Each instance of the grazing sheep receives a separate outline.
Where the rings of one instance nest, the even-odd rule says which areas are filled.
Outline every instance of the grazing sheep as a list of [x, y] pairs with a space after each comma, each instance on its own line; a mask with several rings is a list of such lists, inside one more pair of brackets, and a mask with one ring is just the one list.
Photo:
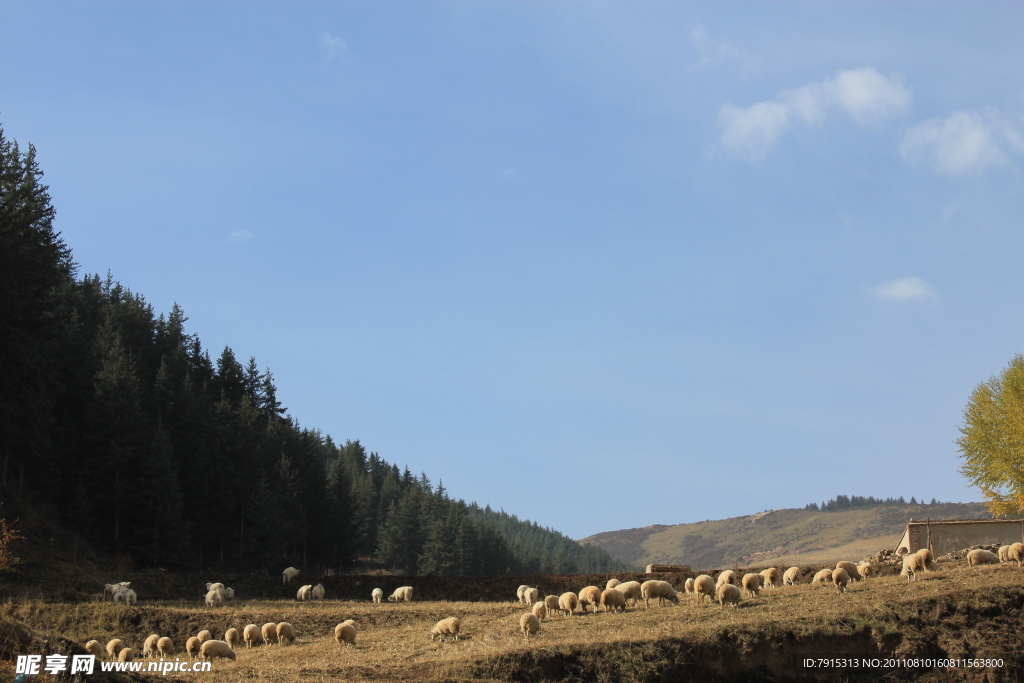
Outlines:
[[998, 556], [990, 551], [981, 549], [971, 550], [967, 555], [968, 566], [973, 566], [987, 564], [998, 564], [999, 560]]
[[105, 584], [104, 593], [104, 598], [108, 592], [113, 600], [114, 595], [119, 592], [130, 587], [130, 582], [120, 582], [113, 584]]
[[748, 597], [755, 597], [760, 593], [761, 587], [761, 581], [762, 577], [758, 574], [748, 573], [743, 576], [741, 581], [743, 589], [746, 591]]
[[616, 578], [612, 578], [607, 581], [605, 590], [615, 588], [622, 582]]
[[546, 618], [547, 612], [547, 608], [544, 602], [538, 600], [533, 606], [531, 611], [539, 620], [543, 622]]
[[825, 568], [818, 571], [815, 575], [811, 583], [812, 588], [815, 587], [822, 586], [831, 581], [832, 573], [833, 570], [829, 568]]
[[665, 600], [669, 600], [675, 604], [679, 604], [678, 594], [672, 586], [668, 582], [659, 580], [647, 580], [641, 586], [641, 595], [645, 604], [645, 608], [649, 608], [649, 601], [657, 597], [659, 606], [663, 606]]
[[571, 616], [575, 610], [578, 604], [578, 599], [575, 593], [571, 592], [564, 592], [558, 599], [558, 607], [560, 611], [566, 614], [566, 616]]
[[924, 571], [924, 563], [922, 558], [916, 553], [908, 553], [903, 556], [902, 561], [902, 566], [901, 575], [907, 578], [908, 582], [917, 580], [917, 574]]
[[295, 637], [293, 628], [291, 624], [287, 622], [281, 622], [276, 625], [276, 639], [279, 644], [284, 645], [286, 641], [290, 644], [294, 644]]
[[997, 554], [1001, 564], [1009, 562], [1008, 553], [1011, 545], [1003, 545], [998, 548]]
[[137, 601], [136, 594], [133, 589], [121, 588], [113, 595], [113, 601], [115, 604], [119, 602], [129, 605], [134, 605]]
[[413, 588], [410, 586], [404, 586], [396, 589], [388, 599], [388, 602], [412, 602]]
[[212, 634], [209, 630], [205, 629], [199, 632], [196, 637], [198, 638], [201, 644], [206, 641], [212, 639]]
[[800, 568], [795, 566], [787, 569], [783, 575], [783, 583], [788, 586], [797, 584], [798, 583]]
[[922, 548], [916, 552], [922, 558], [925, 571], [933, 571], [937, 570], [937, 566], [935, 562], [933, 554], [931, 550], [926, 548]]
[[531, 606], [540, 599], [540, 592], [538, 588], [528, 587], [523, 594], [523, 599], [526, 604]]
[[238, 629], [234, 628], [230, 628], [225, 631], [223, 640], [229, 644], [233, 649], [239, 645], [240, 641], [240, 635]]
[[527, 613], [522, 615], [520, 622], [520, 627], [527, 641], [529, 641], [530, 636], [537, 633], [541, 628], [539, 619], [532, 613]]
[[459, 634], [461, 626], [461, 620], [455, 617], [448, 617], [437, 622], [431, 630], [431, 640], [437, 637], [444, 641], [445, 637], [451, 635], [457, 640], [459, 639]]
[[832, 573], [832, 580], [836, 587], [838, 592], [846, 592], [846, 587], [850, 580], [850, 576], [844, 567], [838, 567]]
[[782, 572], [776, 568], [769, 568], [760, 572], [760, 576], [762, 577], [761, 585], [772, 589], [780, 587], [782, 585], [783, 577]]
[[264, 640], [268, 645], [277, 642], [277, 629], [276, 631], [277, 624], [268, 622], [261, 627], [261, 634]]
[[1007, 554], [1008, 558], [1008, 561], [1015, 562], [1019, 568], [1024, 566], [1024, 543], [1016, 542], [1010, 546]]
[[728, 603], [737, 607], [741, 599], [740, 589], [730, 583], [723, 583], [717, 587], [716, 596], [722, 608]]
[[857, 565], [857, 571], [862, 580], [866, 580], [874, 574], [874, 566], [866, 562], [864, 562]]
[[158, 634], [152, 634], [145, 638], [142, 655], [144, 657], [148, 657], [155, 654], [156, 650], [156, 644], [160, 637]]
[[733, 570], [724, 570], [718, 576], [716, 582], [716, 587], [720, 586], [724, 583], [728, 583], [736, 586], [737, 580], [736, 572]]
[[223, 603], [224, 599], [223, 593], [216, 590], [209, 590], [205, 597], [205, 604], [210, 607], [215, 607], [220, 605]]
[[525, 591], [529, 586], [524, 584], [519, 586], [517, 590], [517, 599], [520, 604], [525, 604], [523, 595]]
[[710, 599], [714, 598], [716, 590], [716, 582], [710, 575], [702, 574], [695, 579], [694, 584], [694, 591], [698, 603], [702, 603], [706, 595]]
[[383, 590], [379, 588], [374, 588], [371, 594], [371, 598], [373, 603], [378, 604], [383, 602]]
[[200, 651], [201, 657], [205, 660], [211, 660], [215, 658], [223, 658], [236, 660], [236, 654], [227, 642], [216, 640], [208, 640], [203, 643]]
[[225, 589], [225, 599], [233, 599], [235, 595], [233, 589], [229, 587]]
[[103, 653], [104, 651], [102, 646], [97, 640], [91, 640], [86, 643], [84, 647], [87, 653], [91, 654], [98, 658], [102, 658]]
[[592, 606], [594, 612], [596, 613], [602, 591], [597, 587], [592, 585], [584, 588], [577, 594], [581, 612], [586, 613], [586, 609], [588, 605]]
[[157, 642], [157, 649], [160, 656], [166, 658], [174, 654], [174, 648], [172, 640], [168, 637], [161, 637]]
[[324, 600], [325, 591], [324, 587], [318, 583], [317, 586], [313, 587], [311, 593], [311, 598], [315, 600]]
[[297, 598], [299, 601], [303, 601], [311, 599], [311, 595], [313, 586], [311, 585], [304, 585], [298, 589], [297, 594]]
[[641, 584], [637, 581], [629, 581], [619, 584], [616, 589], [622, 591], [628, 602], [635, 606], [641, 598]]
[[334, 632], [335, 638], [339, 645], [339, 649], [356, 645], [356, 629], [354, 625], [350, 623], [344, 622], [337, 625]]
[[353, 626], [354, 628], [355, 624], [355, 622], [353, 619], [349, 619], [342, 622], [340, 623], [344, 624], [348, 624]]
[[119, 653], [124, 647], [123, 641], [117, 638], [108, 641], [105, 649], [110, 660], [116, 659]]
[[191, 658], [195, 659], [199, 654], [202, 643], [198, 637], [192, 636], [186, 642], [186, 651]]
[[555, 595], [549, 595], [545, 597], [544, 602], [546, 609], [548, 613], [553, 615], [559, 608], [559, 596]]
[[684, 591], [688, 594], [692, 594], [694, 591], [694, 582], [696, 581], [691, 577], [686, 579], [684, 583]]
[[602, 592], [600, 599], [600, 604], [603, 608], [605, 612], [617, 610], [625, 612], [626, 607], [626, 602], [624, 594], [615, 588], [611, 588]]
[[282, 572], [283, 578], [283, 585], [288, 583], [296, 576], [300, 573], [300, 570], [293, 567], [288, 567]]
[[118, 661], [123, 662], [127, 662], [134, 661], [134, 651], [131, 647], [126, 647], [121, 650], [118, 654]]
[[846, 571], [850, 580], [860, 580], [860, 576], [857, 570], [856, 565], [848, 561], [841, 561], [836, 563], [836, 569], [842, 569]]
[[223, 583], [218, 582], [216, 583], [206, 583], [207, 591], [215, 590], [222, 594], [222, 596], [226, 596], [226, 589]]
[[247, 645], [247, 649], [251, 649], [254, 645], [257, 646], [264, 644], [264, 643], [260, 629], [256, 624], [247, 624], [243, 630], [243, 639]]

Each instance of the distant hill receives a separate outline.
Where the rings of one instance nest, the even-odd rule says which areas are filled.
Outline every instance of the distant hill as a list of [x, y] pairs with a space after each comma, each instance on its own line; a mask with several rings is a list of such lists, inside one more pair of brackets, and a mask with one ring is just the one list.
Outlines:
[[874, 505], [829, 512], [801, 509], [783, 509], [727, 519], [675, 525], [659, 525], [600, 533], [581, 540], [581, 544], [598, 545], [619, 561], [642, 567], [651, 563], [684, 564], [700, 569], [766, 564], [817, 564], [842, 559], [859, 560], [883, 548], [895, 548], [909, 520], [987, 518], [991, 516], [983, 503], [941, 503], [933, 504]]

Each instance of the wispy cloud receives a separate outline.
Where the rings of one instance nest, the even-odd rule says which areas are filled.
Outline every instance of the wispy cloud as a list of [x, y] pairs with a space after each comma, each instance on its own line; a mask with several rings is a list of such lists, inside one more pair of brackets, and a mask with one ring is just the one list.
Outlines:
[[321, 46], [328, 58], [334, 58], [338, 52], [347, 49], [347, 44], [339, 38], [327, 32], [323, 32], [321, 39]]
[[697, 26], [691, 30], [691, 42], [699, 57], [697, 61], [690, 67], [694, 69], [702, 69], [714, 65], [727, 62], [737, 62], [744, 70], [751, 71], [756, 67], [756, 61], [752, 56], [738, 48], [730, 42], [717, 40], [709, 36], [707, 32], [703, 26]]
[[240, 230], [231, 233], [227, 239], [227, 243], [240, 243], [251, 239], [254, 235], [248, 230]]
[[988, 109], [979, 111], [958, 111], [945, 118], [937, 117], [920, 122], [906, 132], [901, 152], [905, 160], [928, 165], [944, 173], [955, 175], [997, 166], [1014, 166], [1010, 154], [1024, 154], [1024, 138], [1018, 128], [995, 109]]
[[875, 287], [871, 290], [874, 295], [880, 299], [901, 301], [924, 298], [934, 296], [934, 291], [930, 284], [918, 277], [912, 276], [890, 282], [884, 283]]
[[782, 134], [794, 123], [817, 124], [824, 120], [831, 110], [842, 110], [860, 124], [877, 122], [906, 110], [912, 97], [897, 76], [886, 77], [871, 67], [838, 72], [835, 77], [782, 92], [773, 99], [746, 107], [724, 104], [719, 112], [719, 124], [722, 130], [720, 141], [722, 147], [728, 151], [753, 161], [761, 160], [777, 143]]

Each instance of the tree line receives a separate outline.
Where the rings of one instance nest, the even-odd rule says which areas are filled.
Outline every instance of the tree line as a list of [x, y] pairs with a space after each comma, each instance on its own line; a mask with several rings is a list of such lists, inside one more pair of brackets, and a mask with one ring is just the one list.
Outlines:
[[855, 507], [885, 505], [893, 505], [944, 504], [933, 497], [929, 503], [925, 503], [924, 499], [918, 501], [914, 496], [908, 501], [902, 497], [896, 498], [876, 498], [872, 496], [855, 496], [837, 495], [836, 497], [820, 504], [813, 502], [806, 505], [803, 509], [810, 511], [837, 511]]
[[273, 375], [251, 358], [243, 363], [228, 346], [214, 359], [196, 334], [185, 331], [186, 315], [176, 303], [168, 314], [157, 314], [145, 299], [108, 276], [78, 275], [70, 250], [53, 226], [55, 213], [31, 144], [25, 152], [0, 129], [0, 380], [0, 488], [18, 493], [101, 547], [137, 566], [269, 570], [292, 564], [345, 569], [364, 556], [413, 574], [481, 576], [502, 573], [591, 573], [628, 569], [598, 548], [581, 546], [562, 534], [512, 515], [451, 498], [443, 486], [389, 463], [357, 441], [338, 443], [318, 430], [300, 426], [279, 401]]

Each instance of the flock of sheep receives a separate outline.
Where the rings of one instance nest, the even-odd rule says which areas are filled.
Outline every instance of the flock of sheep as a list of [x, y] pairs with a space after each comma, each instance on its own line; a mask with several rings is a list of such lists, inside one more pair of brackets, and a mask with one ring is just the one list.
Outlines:
[[[800, 567], [793, 566], [784, 571], [774, 568], [740, 575], [734, 570], [721, 570], [716, 579], [707, 574], [687, 579], [679, 592], [668, 581], [658, 580], [620, 582], [612, 577], [603, 589], [589, 585], [579, 591], [541, 597], [539, 588], [521, 584], [517, 591], [518, 602], [531, 608], [520, 616], [519, 627], [527, 641], [541, 629], [541, 623], [557, 613], [569, 617], [578, 611], [625, 611], [628, 606], [637, 607], [641, 599], [647, 609], [655, 599], [660, 607], [667, 601], [679, 604], [680, 596], [692, 595], [699, 604], [706, 598], [718, 602], [723, 609], [726, 605], [738, 606], [744, 593], [749, 599], [758, 596], [763, 589], [799, 584]], [[248, 648], [277, 643], [282, 645], [295, 642], [295, 632], [290, 623], [283, 622], [244, 626], [241, 632], [236, 628], [227, 629], [222, 640], [213, 640], [210, 631], [204, 630], [187, 640], [185, 650], [191, 657], [236, 659], [235, 650], [243, 641]], [[841, 560], [835, 567], [819, 570], [810, 582], [812, 588], [831, 584], [842, 594], [850, 582], [866, 580], [876, 573], [874, 565], [865, 561], [858, 564]], [[1024, 566], [1024, 543], [1001, 546], [997, 554], [983, 549], [972, 549], [967, 555], [968, 566], [1014, 562], [1020, 567]], [[936, 570], [935, 558], [929, 549], [903, 555], [901, 576], [915, 582], [919, 573]], [[85, 644], [86, 650], [100, 658], [105, 653], [111, 660], [132, 661], [137, 652], [115, 637], [104, 648], [94, 639]], [[152, 634], [143, 642], [142, 657], [174, 655], [175, 650], [171, 638]], [[431, 639], [460, 638], [461, 620], [456, 617], [448, 617], [437, 622], [430, 632]], [[349, 619], [335, 626], [334, 636], [340, 648], [356, 646], [355, 620]], [[233, 597], [235, 592], [220, 583], [211, 583], [207, 585], [206, 605], [216, 606]], [[136, 598], [127, 581], [104, 586], [116, 603], [135, 604]], [[301, 586], [297, 595], [298, 600], [323, 600], [325, 591], [323, 584]], [[392, 603], [413, 601], [413, 587], [403, 586], [396, 589], [387, 600]], [[288, 584], [300, 571], [291, 566], [283, 571], [283, 583]], [[371, 591], [372, 603], [382, 603], [384, 593], [379, 587]]]

